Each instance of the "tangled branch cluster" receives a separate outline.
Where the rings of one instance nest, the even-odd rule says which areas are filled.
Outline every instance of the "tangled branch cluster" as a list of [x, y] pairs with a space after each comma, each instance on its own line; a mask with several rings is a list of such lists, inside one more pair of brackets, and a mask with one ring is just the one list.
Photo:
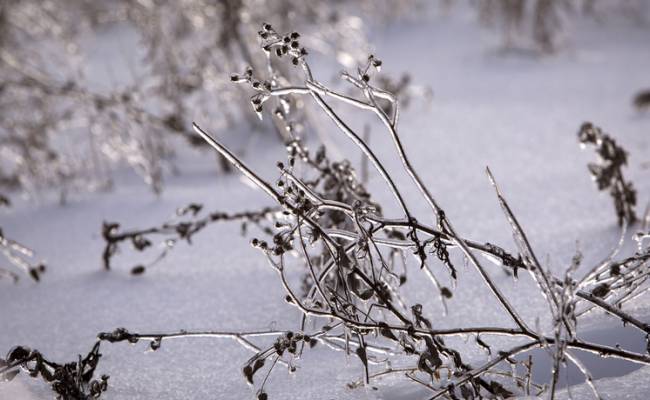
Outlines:
[[19, 374], [22, 369], [32, 377], [40, 377], [51, 385], [52, 390], [57, 394], [56, 398], [62, 400], [87, 400], [100, 398], [107, 388], [108, 375], [103, 375], [98, 379], [93, 379], [101, 354], [99, 353], [100, 343], [99, 340], [85, 357], [79, 355], [77, 361], [61, 364], [47, 360], [39, 351], [22, 346], [18, 346], [10, 350], [4, 359], [0, 359], [0, 382], [13, 380]]
[[[285, 210], [277, 215], [272, 241], [253, 239], [251, 244], [265, 255], [285, 290], [287, 303], [303, 312], [298, 330], [226, 334], [256, 353], [242, 367], [246, 380], [254, 385], [258, 398], [267, 399], [265, 384], [276, 365], [284, 365], [292, 372], [305, 350], [317, 343], [357, 356], [364, 377], [351, 386], [363, 385], [387, 375], [399, 375], [430, 390], [430, 398], [475, 398], [538, 394], [547, 390], [554, 397], [561, 368], [573, 363], [585, 376], [595, 395], [599, 396], [590, 374], [575, 353], [584, 351], [650, 365], [650, 356], [580, 339], [578, 328], [580, 317], [597, 308], [613, 315], [631, 328], [650, 334], [650, 326], [622, 310], [621, 303], [642, 294], [648, 286], [645, 281], [650, 266], [648, 246], [640, 245], [638, 253], [621, 261], [615, 261], [616, 252], [581, 278], [575, 278], [582, 259], [577, 254], [564, 277], [556, 277], [542, 265], [490, 171], [486, 171], [513, 232], [519, 252], [515, 256], [498, 246], [470, 241], [460, 236], [412, 167], [397, 132], [399, 108], [393, 95], [371, 84], [373, 75], [382, 63], [373, 56], [353, 74], [343, 73], [342, 78], [358, 90], [362, 97], [352, 97], [332, 90], [314, 78], [297, 34], [279, 35], [271, 26], [265, 25], [260, 33], [263, 49], [269, 57], [286, 58], [304, 73], [301, 84], [283, 86], [270, 79], [258, 79], [252, 69], [232, 80], [249, 84], [256, 93], [250, 102], [257, 113], [272, 99], [281, 104], [290, 96], [309, 96], [369, 160], [389, 188], [404, 214], [401, 218], [384, 218], [381, 206], [373, 201], [348, 164], [337, 176], [324, 180], [324, 172], [333, 172], [333, 165], [321, 150], [313, 158], [297, 136], [289, 147], [288, 163], [277, 163], [280, 179], [268, 183], [197, 124], [194, 129], [229, 162]], [[442, 302], [454, 295], [452, 288], [458, 276], [449, 254], [456, 248], [478, 272], [513, 326], [475, 326], [438, 330], [421, 304], [411, 302], [403, 290], [410, 258], [415, 260]], [[376, 114], [391, 137], [404, 167], [431, 208], [434, 226], [419, 223], [414, 217], [393, 178], [371, 148], [330, 106], [332, 99]], [[506, 298], [475, 253], [481, 254], [514, 274], [520, 269], [528, 272], [548, 302], [552, 334], [529, 326], [517, 309]], [[514, 357], [542, 346], [554, 356], [551, 385], [534, 383], [531, 375], [532, 359], [520, 361]], [[157, 348], [163, 340], [181, 336], [206, 335], [225, 336], [218, 332], [186, 332], [146, 335], [120, 330], [99, 337], [111, 341], [146, 339]], [[476, 352], [487, 351], [492, 356], [484, 364], [474, 365], [466, 360], [471, 352], [454, 346], [446, 339], [456, 336], [472, 337]], [[491, 336], [512, 337], [513, 346], [492, 352]], [[249, 339], [258, 335], [276, 336], [273, 346], [260, 349]], [[288, 275], [295, 267], [307, 275], [298, 289]], [[280, 109], [288, 133], [294, 135], [289, 121], [291, 108]], [[501, 368], [502, 362], [514, 366], [509, 370]], [[384, 101], [392, 104], [387, 115]], [[261, 381], [254, 377], [264, 371]]]

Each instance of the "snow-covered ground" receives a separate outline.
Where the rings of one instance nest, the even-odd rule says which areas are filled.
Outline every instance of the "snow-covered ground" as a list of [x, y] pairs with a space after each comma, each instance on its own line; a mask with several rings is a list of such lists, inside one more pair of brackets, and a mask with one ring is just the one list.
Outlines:
[[[577, 128], [586, 120], [602, 127], [630, 152], [629, 178], [635, 182], [642, 210], [650, 196], [650, 114], [639, 114], [631, 107], [631, 98], [639, 89], [650, 86], [650, 29], [623, 22], [598, 23], [585, 20], [574, 26], [570, 44], [558, 54], [539, 58], [498, 54], [496, 37], [478, 26], [473, 15], [456, 13], [393, 23], [373, 29], [369, 38], [387, 73], [410, 72], [415, 83], [432, 87], [435, 96], [430, 104], [417, 100], [401, 115], [400, 132], [414, 164], [462, 236], [514, 249], [510, 231], [483, 170], [490, 167], [538, 253], [556, 273], [568, 267], [578, 240], [587, 266], [603, 258], [619, 238], [610, 197], [597, 191], [585, 167], [595, 156], [591, 150], [581, 151], [577, 142]], [[179, 245], [159, 266], [139, 278], [127, 273], [134, 262], [128, 255], [118, 256], [114, 271], [103, 271], [101, 264], [102, 239], [100, 233], [102, 221], [116, 221], [126, 228], [150, 227], [171, 216], [176, 208], [191, 202], [202, 202], [208, 210], [239, 211], [272, 204], [264, 194], [243, 184], [239, 176], [216, 174], [212, 153], [200, 157], [180, 151], [178, 164], [181, 174], [168, 179], [162, 197], [156, 197], [133, 176], [121, 174], [112, 193], [79, 195], [65, 206], [48, 197], [27, 201], [16, 198], [12, 208], [0, 214], [1, 226], [7, 235], [34, 248], [50, 267], [38, 285], [24, 277], [18, 285], [0, 282], [0, 352], [23, 343], [56, 360], [69, 361], [89, 351], [97, 333], [123, 326], [134, 331], [293, 329], [298, 329], [298, 313], [284, 303], [284, 293], [275, 274], [234, 223], [213, 226], [195, 236], [193, 246]], [[239, 399], [253, 396], [240, 371], [250, 353], [229, 339], [184, 339], [165, 343], [156, 353], [146, 352], [147, 345], [105, 344], [99, 371], [111, 376], [106, 399]], [[410, 398], [427, 394], [388, 380], [376, 390], [366, 388], [348, 389], [345, 384], [359, 378], [361, 371], [358, 359], [317, 347], [305, 355], [296, 374], [275, 373], [266, 389], [273, 399], [339, 399]], [[411, 280], [406, 289], [421, 302], [437, 328], [485, 323], [509, 326], [509, 321], [471, 267], [463, 268], [447, 317], [435, 299], [426, 298], [426, 280]], [[284, 158], [283, 147], [272, 138], [257, 134], [248, 140], [226, 139], [263, 177], [274, 178], [274, 162]], [[516, 283], [495, 269], [494, 279], [530, 323], [547, 313], [545, 302], [527, 277]], [[405, 182], [407, 199], [422, 221], [430, 222], [430, 213], [402, 171], [388, 136], [374, 123], [370, 142], [398, 180]], [[606, 378], [595, 383], [610, 398], [645, 398], [650, 372], [646, 367], [621, 378]], [[37, 399], [52, 396], [46, 385], [23, 374], [10, 384], [0, 386], [0, 399]], [[327, 121], [320, 127], [333, 138], [341, 152], [355, 162], [361, 157]], [[376, 197], [385, 204], [394, 204], [378, 175], [371, 173], [371, 186]], [[601, 328], [610, 319], [594, 313], [580, 328], [587, 332]], [[630, 306], [643, 320], [650, 320], [650, 303], [642, 300]], [[337, 107], [360, 128], [359, 112]], [[337, 71], [321, 71], [325, 81]], [[576, 388], [581, 399], [590, 393], [582, 388]]]

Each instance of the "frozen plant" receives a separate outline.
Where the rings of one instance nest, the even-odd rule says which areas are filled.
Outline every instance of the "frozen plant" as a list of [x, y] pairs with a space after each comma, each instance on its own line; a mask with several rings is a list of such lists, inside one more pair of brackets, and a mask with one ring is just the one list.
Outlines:
[[49, 383], [58, 400], [88, 400], [100, 398], [107, 388], [108, 375], [103, 375], [98, 379], [93, 379], [97, 365], [101, 356], [99, 350], [101, 341], [97, 341], [90, 352], [83, 358], [80, 354], [77, 360], [63, 364], [53, 362], [44, 357], [39, 351], [22, 346], [15, 347], [9, 351], [4, 359], [0, 358], [0, 382], [11, 381], [23, 370], [33, 378], [41, 377], [44, 381]]
[[581, 146], [594, 145], [600, 162], [588, 164], [588, 168], [600, 191], [608, 189], [613, 200], [619, 225], [636, 223], [637, 217], [634, 208], [637, 201], [633, 183], [624, 179], [622, 168], [627, 165], [627, 152], [611, 137], [589, 122], [585, 122], [580, 128], [578, 135]]
[[[278, 163], [280, 178], [274, 183], [264, 180], [215, 138], [195, 124], [194, 129], [230, 163], [284, 209], [271, 241], [252, 239], [252, 245], [263, 253], [285, 289], [287, 303], [303, 313], [298, 329], [252, 333], [276, 337], [273, 345], [259, 350], [245, 363], [242, 372], [260, 400], [268, 397], [265, 386], [270, 374], [281, 364], [293, 372], [304, 351], [320, 342], [334, 350], [355, 355], [359, 360], [362, 378], [350, 386], [364, 385], [388, 375], [400, 376], [429, 390], [431, 398], [502, 398], [520, 395], [538, 395], [546, 390], [551, 398], [555, 397], [560, 369], [573, 362], [582, 373], [598, 398], [598, 392], [589, 372], [574, 353], [583, 351], [649, 365], [649, 355], [582, 340], [578, 329], [580, 317], [589, 311], [600, 309], [620, 319], [628, 328], [650, 333], [650, 325], [624, 311], [615, 300], [622, 294], [628, 299], [641, 295], [648, 286], [645, 278], [650, 268], [649, 248], [641, 246], [638, 253], [621, 261], [615, 261], [616, 252], [581, 278], [576, 277], [581, 258], [577, 255], [563, 278], [556, 277], [539, 261], [522, 228], [489, 170], [487, 174], [512, 230], [518, 249], [516, 256], [495, 245], [467, 240], [457, 233], [447, 216], [412, 167], [398, 134], [399, 107], [393, 95], [372, 84], [373, 75], [382, 62], [373, 56], [353, 74], [343, 73], [342, 78], [360, 91], [361, 97], [353, 97], [334, 91], [314, 78], [297, 34], [280, 35], [268, 24], [260, 31], [263, 49], [269, 57], [286, 58], [304, 73], [302, 83], [284, 86], [255, 76], [254, 70], [232, 80], [251, 85], [255, 93], [251, 101], [255, 112], [262, 112], [267, 102], [289, 96], [309, 96], [368, 159], [387, 185], [403, 213], [401, 217], [386, 218], [382, 214], [382, 207], [363, 195], [332, 199], [312, 177], [299, 174], [312, 158], [297, 138], [289, 152], [288, 163]], [[442, 302], [454, 295], [453, 286], [459, 275], [449, 252], [456, 249], [477, 271], [501, 308], [512, 322], [509, 326], [471, 326], [443, 329], [436, 328], [424, 307], [409, 300], [408, 292], [403, 290], [411, 257], [419, 270], [427, 276]], [[377, 115], [391, 137], [405, 169], [431, 208], [433, 226], [418, 222], [402, 195], [402, 191], [372, 149], [331, 107], [330, 100], [339, 101]], [[550, 323], [546, 328], [531, 326], [495, 283], [478, 253], [516, 274], [518, 270], [527, 271], [548, 302]], [[147, 340], [157, 349], [164, 340], [178, 337], [205, 336], [224, 337], [218, 332], [188, 332], [141, 334], [119, 329], [114, 332], [100, 334], [101, 339], [113, 342]], [[554, 362], [550, 387], [534, 383], [531, 373], [531, 360], [518, 361], [515, 357], [541, 346], [552, 354]], [[299, 290], [287, 275], [296, 268], [309, 274]], [[466, 360], [469, 353], [487, 351], [490, 360], [476, 366]], [[472, 338], [470, 348], [457, 348], [449, 338], [458, 337]], [[512, 345], [498, 346], [491, 341], [492, 336], [512, 338]], [[229, 334], [254, 352], [248, 336]], [[350, 169], [345, 179], [353, 189], [358, 185], [354, 172]], [[606, 292], [599, 288], [602, 279], [616, 283], [608, 287]], [[393, 103], [388, 116], [380, 104], [386, 101]], [[500, 368], [503, 363], [512, 364], [511, 371]], [[522, 368], [529, 373], [522, 375], [516, 371]], [[293, 133], [287, 121], [286, 130]]]

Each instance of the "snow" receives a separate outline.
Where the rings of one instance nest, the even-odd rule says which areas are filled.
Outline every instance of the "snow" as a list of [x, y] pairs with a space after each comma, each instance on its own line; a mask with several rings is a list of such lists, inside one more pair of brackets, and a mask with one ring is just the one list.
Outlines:
[[[619, 239], [609, 195], [598, 192], [585, 167], [595, 156], [591, 150], [580, 151], [576, 132], [582, 121], [594, 121], [630, 151], [629, 177], [636, 183], [641, 209], [650, 198], [650, 170], [642, 165], [650, 160], [650, 115], [634, 112], [630, 99], [639, 89], [650, 86], [650, 29], [617, 22], [579, 21], [573, 30], [572, 43], [555, 55], [538, 58], [497, 54], [495, 37], [478, 26], [475, 20], [460, 12], [394, 23], [372, 29], [371, 39], [387, 73], [409, 72], [418, 85], [428, 85], [435, 91], [432, 104], [416, 101], [401, 115], [400, 130], [411, 160], [462, 236], [514, 248], [511, 233], [483, 170], [488, 164], [540, 257], [557, 273], [567, 268], [578, 242], [588, 265], [604, 257]], [[298, 329], [298, 314], [283, 302], [284, 295], [275, 274], [234, 223], [213, 226], [195, 236], [193, 246], [179, 245], [159, 266], [139, 278], [127, 273], [135, 262], [125, 253], [110, 273], [101, 269], [101, 222], [118, 221], [126, 228], [148, 227], [170, 217], [176, 208], [192, 202], [204, 203], [207, 210], [241, 211], [271, 204], [262, 192], [253, 190], [236, 175], [223, 176], [215, 171], [213, 154], [180, 152], [179, 175], [168, 178], [163, 195], [157, 198], [132, 175], [118, 172], [119, 180], [112, 193], [78, 195], [65, 206], [59, 206], [54, 195], [26, 201], [15, 198], [13, 207], [0, 215], [3, 232], [33, 248], [48, 262], [48, 271], [38, 285], [24, 278], [16, 285], [0, 281], [0, 351], [21, 343], [37, 349], [54, 360], [69, 361], [91, 349], [97, 333], [122, 326], [134, 331]], [[229, 339], [191, 339], [165, 342], [157, 353], [146, 352], [147, 345], [103, 344], [99, 372], [111, 375], [106, 399], [253, 398], [253, 392], [244, 380], [240, 369], [251, 354]], [[382, 380], [377, 391], [370, 388], [348, 389], [345, 384], [360, 378], [359, 360], [318, 347], [307, 353], [296, 374], [275, 373], [266, 389], [272, 398], [398, 399], [426, 396], [426, 392], [395, 386], [395, 380]], [[511, 324], [471, 267], [462, 267], [448, 317], [442, 317], [440, 304], [428, 297], [426, 280], [411, 279], [406, 289], [423, 304], [437, 327]], [[283, 147], [272, 138], [256, 132], [251, 139], [226, 138], [236, 151], [265, 177], [274, 178], [274, 162], [284, 158]], [[547, 313], [547, 306], [527, 277], [515, 283], [495, 269], [493, 274], [500, 287], [530, 324]], [[398, 180], [405, 183], [409, 203], [425, 223], [433, 217], [402, 170], [389, 138], [375, 122], [370, 141]], [[604, 378], [595, 383], [607, 398], [645, 398], [650, 370], [642, 367], [621, 378]], [[0, 385], [0, 399], [34, 399], [52, 396], [45, 384], [21, 374], [12, 384]], [[336, 141], [341, 152], [356, 162], [360, 156], [325, 118], [321, 128]], [[398, 209], [376, 173], [371, 172], [371, 188], [394, 215]], [[643, 299], [632, 306], [636, 315], [649, 319], [650, 304]], [[582, 326], [585, 331], [597, 330], [606, 317], [595, 314]], [[588, 387], [574, 387], [575, 398], [589, 398]], [[320, 72], [325, 81], [336, 71]], [[360, 111], [343, 112], [354, 119]], [[360, 129], [362, 116], [352, 123]]]

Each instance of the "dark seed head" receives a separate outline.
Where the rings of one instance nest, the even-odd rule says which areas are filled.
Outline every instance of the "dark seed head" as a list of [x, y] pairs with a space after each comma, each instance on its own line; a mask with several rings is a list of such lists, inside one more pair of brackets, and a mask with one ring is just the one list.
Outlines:
[[134, 266], [131, 270], [131, 274], [134, 275], [139, 275], [143, 274], [146, 270], [146, 267], [142, 265], [136, 265], [138, 266]]

